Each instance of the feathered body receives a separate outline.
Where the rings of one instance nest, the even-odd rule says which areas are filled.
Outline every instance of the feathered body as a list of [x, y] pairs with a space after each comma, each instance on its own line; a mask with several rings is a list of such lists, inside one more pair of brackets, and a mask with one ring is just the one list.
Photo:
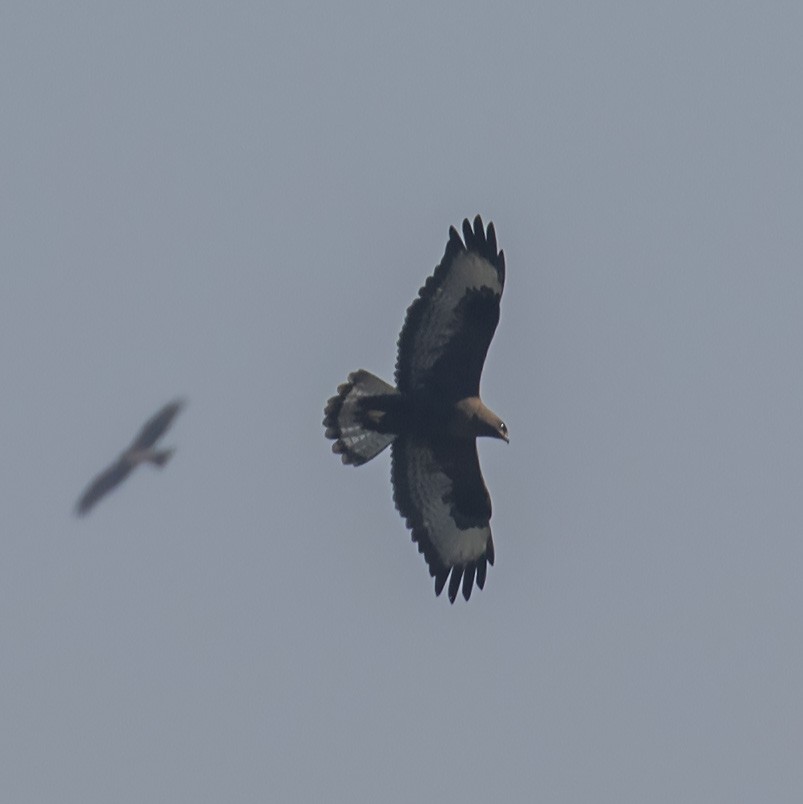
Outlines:
[[335, 440], [332, 448], [346, 464], [361, 465], [392, 444], [392, 477], [394, 500], [434, 577], [436, 594], [440, 594], [449, 578], [449, 598], [453, 603], [460, 588], [468, 601], [474, 581], [483, 588], [488, 564], [494, 564], [494, 548], [490, 528], [491, 502], [481, 474], [475, 442], [478, 435], [508, 440], [507, 429], [501, 419], [484, 405], [479, 396], [480, 378], [486, 355], [499, 319], [499, 306], [505, 278], [504, 252], [498, 250], [494, 225], [485, 228], [477, 215], [472, 226], [466, 219], [463, 224], [463, 240], [453, 227], [443, 258], [410, 307], [399, 338], [395, 388], [364, 369], [352, 373], [325, 406], [325, 437]]
[[162, 468], [174, 453], [174, 449], [155, 449], [155, 443], [167, 430], [184, 405], [184, 401], [176, 400], [166, 405], [145, 423], [129, 447], [120, 455], [118, 459], [93, 479], [77, 503], [75, 512], [82, 517], [104, 496], [125, 480], [135, 467], [143, 463], [149, 463]]

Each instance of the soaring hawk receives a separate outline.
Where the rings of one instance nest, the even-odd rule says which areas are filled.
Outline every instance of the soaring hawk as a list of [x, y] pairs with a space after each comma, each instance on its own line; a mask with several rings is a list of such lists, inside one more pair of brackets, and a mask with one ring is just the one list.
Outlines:
[[83, 516], [104, 496], [124, 480], [137, 465], [148, 462], [162, 468], [174, 453], [173, 449], [157, 450], [154, 446], [155, 442], [164, 434], [184, 405], [184, 401], [176, 400], [166, 405], [149, 420], [145, 424], [129, 447], [108, 467], [91, 482], [77, 503], [76, 510], [77, 515]]
[[463, 221], [463, 240], [453, 226], [442, 260], [409, 308], [399, 338], [394, 387], [363, 369], [352, 373], [325, 406], [325, 436], [334, 440], [333, 452], [341, 455], [343, 464], [362, 465], [391, 444], [393, 500], [425, 559], [439, 596], [448, 581], [448, 597], [453, 604], [460, 588], [468, 601], [475, 581], [483, 589], [488, 564], [494, 563], [494, 548], [490, 526], [491, 502], [480, 469], [476, 446], [477, 435], [509, 440], [505, 423], [479, 400], [479, 384], [484, 361], [500, 315], [500, 303], [505, 277], [505, 254], [498, 250], [493, 223], [485, 229], [479, 214], [472, 223]]

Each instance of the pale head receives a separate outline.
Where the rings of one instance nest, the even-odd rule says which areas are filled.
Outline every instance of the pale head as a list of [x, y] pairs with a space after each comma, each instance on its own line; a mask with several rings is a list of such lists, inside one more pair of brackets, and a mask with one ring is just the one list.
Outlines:
[[492, 411], [477, 397], [470, 397], [459, 401], [455, 406], [456, 414], [451, 430], [453, 434], [465, 437], [477, 437], [481, 436], [501, 439], [509, 444], [509, 437], [507, 428], [503, 420]]

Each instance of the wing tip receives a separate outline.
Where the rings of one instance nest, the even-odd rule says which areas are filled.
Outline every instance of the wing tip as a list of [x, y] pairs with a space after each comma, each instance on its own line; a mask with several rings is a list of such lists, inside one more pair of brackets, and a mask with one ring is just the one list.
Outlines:
[[[462, 227], [465, 250], [474, 251], [489, 261], [499, 272], [500, 279], [504, 282], [504, 252], [498, 248], [498, 243], [495, 228], [493, 221], [489, 221], [486, 227], [480, 214], [476, 214], [472, 222], [467, 218], [463, 219]], [[450, 236], [455, 231], [453, 226], [450, 230]]]
[[498, 250], [496, 234], [493, 222], [489, 222], [486, 231], [481, 215], [477, 213], [472, 224], [468, 217], [464, 219], [461, 226], [463, 236], [453, 224], [449, 228], [449, 237], [441, 260], [419, 290], [416, 297], [406, 310], [404, 322], [397, 341], [397, 357], [394, 376], [397, 386], [403, 386], [408, 368], [405, 354], [412, 344], [412, 333], [420, 322], [424, 314], [424, 308], [427, 302], [437, 291], [453, 260], [462, 253], [470, 251], [487, 260], [496, 272], [500, 287], [496, 295], [501, 297], [501, 290], [504, 286], [505, 276], [504, 251]]
[[488, 564], [493, 564], [493, 549], [491, 539], [486, 554], [474, 561], [466, 564], [449, 567], [445, 567], [437, 563], [437, 559], [429, 555], [423, 546], [421, 540], [416, 538], [414, 533], [413, 538], [417, 541], [419, 550], [423, 554], [429, 566], [430, 575], [434, 578], [434, 589], [436, 597], [440, 596], [444, 589], [448, 587], [447, 595], [451, 604], [455, 603], [460, 592], [467, 602], [471, 597], [474, 587], [483, 590], [485, 585]]
[[464, 565], [456, 565], [450, 568], [429, 569], [435, 580], [435, 595], [439, 596], [447, 586], [446, 582], [449, 581], [447, 594], [450, 604], [454, 604], [461, 591], [465, 601], [469, 602], [476, 582], [476, 587], [482, 590], [485, 584], [487, 565], [486, 556]]

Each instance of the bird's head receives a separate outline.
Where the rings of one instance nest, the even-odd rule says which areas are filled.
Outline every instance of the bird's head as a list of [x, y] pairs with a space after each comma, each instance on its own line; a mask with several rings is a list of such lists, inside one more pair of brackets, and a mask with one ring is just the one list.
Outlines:
[[458, 425], [463, 433], [475, 437], [479, 436], [497, 438], [509, 443], [508, 429], [503, 420], [492, 411], [477, 397], [463, 400], [457, 405], [458, 416], [457, 421], [463, 423]]
[[509, 443], [509, 439], [508, 430], [506, 425], [501, 419], [497, 419], [497, 421], [494, 436], [505, 441], [505, 443]]
[[478, 430], [477, 435], [500, 439], [509, 444], [509, 438], [507, 426], [501, 419], [486, 408], [487, 415], [478, 420]]

